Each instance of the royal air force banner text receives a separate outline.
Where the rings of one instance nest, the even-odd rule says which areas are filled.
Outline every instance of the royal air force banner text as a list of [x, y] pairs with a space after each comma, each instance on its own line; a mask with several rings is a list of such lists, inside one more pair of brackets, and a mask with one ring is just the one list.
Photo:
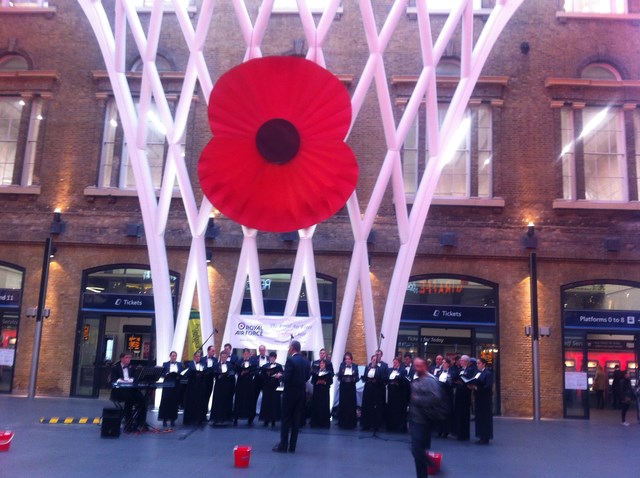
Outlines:
[[261, 345], [265, 345], [268, 350], [287, 350], [292, 337], [301, 343], [301, 349], [315, 352], [324, 347], [321, 319], [312, 317], [243, 315], [233, 314], [228, 317], [224, 335], [223, 343], [231, 343], [234, 348], [243, 348], [256, 349]]

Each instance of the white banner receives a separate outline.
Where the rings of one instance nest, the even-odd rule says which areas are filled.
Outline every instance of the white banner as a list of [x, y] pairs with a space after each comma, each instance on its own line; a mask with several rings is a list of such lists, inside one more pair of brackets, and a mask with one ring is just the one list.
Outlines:
[[0, 348], [0, 366], [12, 366], [14, 365], [15, 353], [15, 349], [10, 349]]
[[300, 342], [302, 350], [317, 352], [324, 347], [321, 319], [313, 317], [300, 317], [232, 314], [228, 316], [222, 343], [230, 343], [235, 348], [243, 348], [256, 349], [262, 344], [269, 350], [287, 350], [292, 336], [296, 340]]

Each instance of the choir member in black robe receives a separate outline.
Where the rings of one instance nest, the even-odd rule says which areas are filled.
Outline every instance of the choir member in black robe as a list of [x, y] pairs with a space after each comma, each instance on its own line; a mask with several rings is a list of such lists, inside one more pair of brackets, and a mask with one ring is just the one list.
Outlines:
[[460, 359], [460, 367], [457, 378], [454, 381], [455, 388], [454, 407], [454, 415], [455, 433], [459, 441], [468, 441], [470, 438], [470, 424], [471, 402], [471, 391], [466, 384], [468, 380], [472, 380], [477, 372], [476, 367], [470, 363], [470, 358], [464, 354]]
[[183, 425], [194, 425], [198, 426], [202, 424], [206, 421], [206, 417], [208, 405], [208, 397], [205, 397], [206, 393], [206, 381], [205, 368], [201, 362], [202, 356], [200, 351], [196, 351], [193, 356], [193, 360], [187, 362], [186, 367], [188, 370], [185, 375], [187, 379], [184, 408]]
[[333, 372], [329, 368], [326, 360], [320, 360], [318, 364], [318, 369], [312, 366], [311, 377], [311, 382], [313, 386], [313, 393], [311, 401], [311, 415], [310, 426], [313, 428], [329, 428], [331, 415], [330, 398], [330, 388], [333, 382]]
[[214, 367], [218, 360], [216, 356], [216, 350], [214, 346], [210, 345], [207, 349], [207, 354], [202, 358], [201, 362], [206, 372], [205, 379], [206, 383], [205, 384], [206, 389], [205, 394], [207, 402], [207, 408], [211, 398], [214, 384]]
[[233, 420], [233, 401], [235, 390], [235, 363], [227, 361], [227, 352], [223, 351], [220, 355], [220, 360], [214, 367], [215, 384], [213, 394], [213, 400], [210, 418], [212, 426], [228, 425]]
[[251, 359], [250, 349], [245, 348], [243, 351], [243, 357], [238, 361], [237, 368], [237, 380], [235, 393], [234, 410], [234, 426], [237, 425], [238, 419], [248, 419], [248, 426], [252, 426], [256, 413], [256, 402], [254, 378], [258, 370], [256, 364]]
[[339, 427], [343, 429], [352, 429], [356, 427], [357, 423], [357, 410], [356, 383], [359, 379], [358, 366], [353, 363], [352, 354], [348, 352], [344, 354], [344, 359], [340, 367], [337, 376], [340, 383], [339, 390], [338, 421]]
[[493, 377], [487, 365], [487, 360], [481, 357], [477, 363], [479, 375], [471, 387], [474, 391], [475, 399], [475, 414], [476, 436], [478, 444], [488, 444], [493, 437], [493, 416], [492, 397]]
[[399, 432], [403, 433], [407, 431], [407, 412], [408, 398], [407, 386], [409, 382], [406, 380], [405, 369], [401, 366], [400, 359], [394, 357], [392, 368], [388, 369], [388, 374], [386, 379], [387, 385], [387, 393], [388, 399], [386, 408], [387, 430], [394, 432]]
[[269, 352], [269, 363], [261, 367], [262, 399], [259, 420], [263, 421], [266, 428], [271, 422], [271, 427], [275, 428], [275, 422], [281, 420], [281, 393], [278, 389], [280, 385], [280, 380], [274, 376], [279, 373], [283, 373], [283, 369], [282, 365], [276, 362], [277, 356], [276, 352]]
[[175, 422], [178, 416], [178, 409], [181, 393], [180, 386], [181, 377], [180, 373], [184, 370], [181, 362], [177, 361], [177, 353], [173, 350], [170, 354], [170, 361], [164, 362], [163, 367], [162, 377], [164, 377], [164, 386], [162, 389], [162, 394], [158, 412], [158, 419], [163, 421], [163, 427], [167, 429], [167, 422], [170, 421], [172, 429], [175, 425]]
[[362, 379], [365, 383], [363, 393], [361, 417], [361, 429], [377, 431], [384, 426], [385, 390], [386, 373], [387, 368], [378, 365], [378, 355], [372, 355], [370, 364], [365, 369]]
[[453, 377], [458, 375], [453, 373], [452, 362], [448, 357], [443, 359], [441, 370], [436, 371], [436, 377], [444, 393], [445, 398], [447, 401], [449, 413], [445, 419], [436, 425], [437, 432], [439, 437], [445, 438], [454, 430], [453, 423], [453, 408], [454, 402]]

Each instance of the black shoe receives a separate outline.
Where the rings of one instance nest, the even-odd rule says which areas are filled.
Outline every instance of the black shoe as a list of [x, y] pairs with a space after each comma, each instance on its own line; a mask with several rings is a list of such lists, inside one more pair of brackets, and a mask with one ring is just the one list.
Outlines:
[[278, 453], [286, 453], [287, 451], [286, 447], [283, 447], [279, 444], [278, 444], [272, 448], [272, 451]]
[[489, 444], [489, 440], [487, 439], [480, 439], [476, 441], [476, 444], [481, 445], [487, 445]]
[[295, 453], [295, 449], [296, 451], [295, 447], [289, 447], [288, 452], [291, 453]]
[[236, 420], [235, 418], [233, 421], [233, 426], [237, 426], [238, 422], [237, 418]]
[[251, 427], [253, 426], [253, 419], [250, 419], [248, 422], [248, 426]]

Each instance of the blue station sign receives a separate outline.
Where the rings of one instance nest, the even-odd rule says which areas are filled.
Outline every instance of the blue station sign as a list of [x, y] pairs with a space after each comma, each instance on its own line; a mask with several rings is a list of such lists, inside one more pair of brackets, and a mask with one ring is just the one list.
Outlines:
[[98, 293], [90, 293], [88, 292], [83, 294], [83, 302], [82, 306], [83, 310], [90, 311], [128, 312], [148, 312], [153, 313], [155, 309], [153, 295], [138, 295], [120, 294]]
[[441, 305], [413, 304], [404, 304], [401, 318], [404, 321], [434, 322], [438, 323], [496, 325], [497, 321], [496, 314], [496, 308], [489, 306], [485, 307], [463, 306]]
[[568, 328], [593, 329], [607, 329], [636, 331], [640, 330], [640, 311], [602, 310], [564, 310], [564, 325]]
[[12, 289], [0, 288], [0, 307], [17, 308], [20, 306], [21, 290], [17, 289]]

